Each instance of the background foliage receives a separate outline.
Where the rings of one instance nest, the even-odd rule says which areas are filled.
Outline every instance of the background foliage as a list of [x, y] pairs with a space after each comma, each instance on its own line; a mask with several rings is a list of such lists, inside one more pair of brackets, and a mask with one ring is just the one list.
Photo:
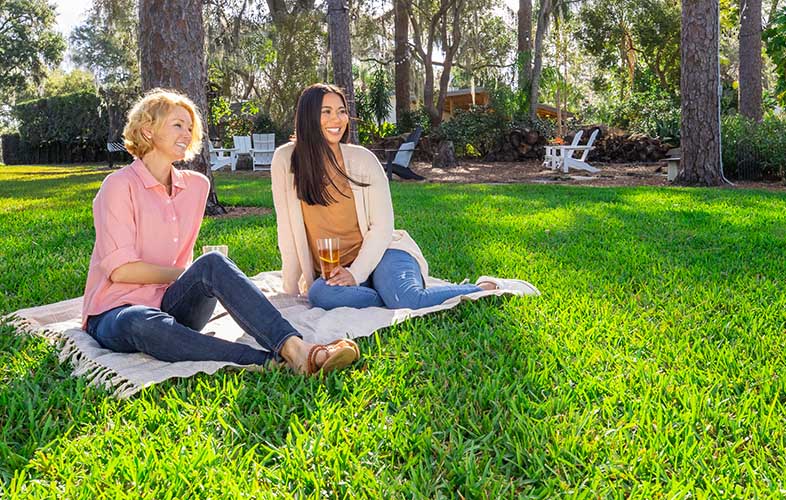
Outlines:
[[484, 156], [502, 140], [508, 128], [509, 124], [501, 114], [490, 108], [486, 107], [476, 106], [467, 111], [463, 110], [456, 110], [451, 120], [442, 123], [439, 130], [440, 135], [453, 142], [456, 154], [460, 156]]
[[15, 106], [14, 114], [19, 126], [19, 133], [4, 140], [4, 154], [6, 163], [16, 164], [28, 161], [33, 158], [54, 163], [93, 161], [104, 158], [108, 133], [105, 106], [95, 91], [85, 91], [23, 102]]

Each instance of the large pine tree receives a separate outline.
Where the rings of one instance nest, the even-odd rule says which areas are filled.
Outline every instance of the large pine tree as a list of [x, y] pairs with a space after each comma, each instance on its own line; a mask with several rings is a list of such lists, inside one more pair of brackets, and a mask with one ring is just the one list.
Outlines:
[[[206, 119], [208, 111], [206, 89], [207, 79], [204, 48], [205, 44], [204, 27], [202, 11], [202, 0], [172, 0], [165, 2], [154, 0], [139, 0], [139, 35], [140, 73], [143, 92], [158, 87], [176, 89], [189, 96], [197, 106], [203, 118], [206, 133], [207, 125]], [[207, 214], [216, 214], [226, 212], [219, 203], [216, 194], [208, 156], [208, 138], [205, 132], [203, 152], [188, 163], [184, 163], [184, 167], [204, 174], [210, 179], [211, 188], [206, 209]]]
[[740, 61], [739, 68], [739, 110], [740, 114], [756, 121], [760, 121], [762, 117], [762, 46], [761, 0], [741, 0], [740, 7], [739, 56]]
[[410, 112], [410, 102], [411, 98], [410, 85], [410, 57], [408, 45], [409, 37], [408, 0], [394, 0], [394, 53], [395, 75], [396, 119], [397, 123], [401, 124], [405, 115]]
[[532, 76], [532, 42], [531, 38], [532, 22], [532, 0], [519, 0], [519, 9], [517, 15], [517, 52], [518, 90], [523, 91], [528, 89]]
[[328, 18], [329, 36], [335, 84], [343, 89], [347, 100], [350, 123], [349, 141], [354, 144], [359, 143], [356, 121], [357, 116], [354, 92], [348, 9], [343, 0], [328, 0]]
[[679, 184], [715, 186], [725, 182], [722, 170], [720, 152], [719, 86], [719, 5], [717, 0], [691, 0], [682, 2], [681, 55], [681, 155], [680, 170], [675, 182]]

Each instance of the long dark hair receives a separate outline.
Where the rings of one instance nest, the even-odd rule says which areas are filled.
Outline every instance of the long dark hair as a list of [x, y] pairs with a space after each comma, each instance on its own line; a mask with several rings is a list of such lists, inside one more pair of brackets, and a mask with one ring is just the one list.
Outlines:
[[[291, 166], [298, 198], [310, 205], [319, 205], [326, 206], [336, 201], [328, 191], [328, 185], [333, 185], [343, 196], [348, 197], [336, 185], [328, 173], [335, 172], [356, 185], [368, 186], [349, 177], [340, 167], [336, 157], [322, 133], [321, 118], [323, 96], [333, 92], [341, 97], [344, 107], [348, 109], [346, 98], [341, 89], [333, 85], [318, 83], [305, 88], [298, 99], [295, 121], [295, 144], [291, 159]], [[347, 142], [350, 128], [348, 125], [341, 139], [342, 144]]]

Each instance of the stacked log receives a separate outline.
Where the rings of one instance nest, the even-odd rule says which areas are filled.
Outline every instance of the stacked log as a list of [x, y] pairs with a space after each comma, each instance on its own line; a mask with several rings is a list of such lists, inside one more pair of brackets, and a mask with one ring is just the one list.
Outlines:
[[[584, 129], [584, 137], [581, 142], [583, 144], [595, 128], [599, 128], [600, 132], [593, 145], [594, 149], [588, 153], [588, 162], [624, 163], [656, 162], [666, 157], [669, 150], [675, 146], [662, 142], [657, 138], [653, 138], [641, 133], [627, 133], [623, 131], [602, 126], [595, 126]], [[566, 144], [573, 140], [573, 136], [571, 135], [565, 138]]]
[[[583, 136], [580, 144], [584, 145], [593, 131], [599, 128], [599, 133], [588, 156], [587, 162], [618, 163], [656, 162], [665, 158], [672, 145], [640, 133], [630, 133], [617, 129], [611, 129], [604, 125], [595, 125], [583, 128]], [[543, 160], [548, 139], [536, 130], [522, 126], [515, 126], [508, 131], [482, 160], [489, 162], [515, 162], [531, 159]], [[423, 136], [416, 148], [413, 160], [431, 162], [440, 150], [441, 142], [429, 136]], [[405, 135], [381, 139], [370, 148], [379, 150], [396, 149], [403, 142]], [[565, 144], [571, 144], [575, 133], [563, 137]]]
[[547, 142], [546, 138], [536, 131], [527, 127], [513, 127], [488, 154], [484, 157], [484, 161], [492, 162], [499, 161], [520, 161], [526, 159], [542, 159], [545, 151], [545, 146]]

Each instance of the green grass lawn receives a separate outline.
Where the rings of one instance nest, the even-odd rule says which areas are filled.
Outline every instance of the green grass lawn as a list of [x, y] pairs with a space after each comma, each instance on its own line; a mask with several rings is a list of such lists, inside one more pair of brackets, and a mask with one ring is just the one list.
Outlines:
[[[0, 326], [0, 496], [11, 498], [554, 498], [741, 498], [786, 496], [786, 241], [786, 199], [783, 192], [696, 189], [614, 188], [515, 185], [473, 186], [393, 183], [397, 225], [414, 235], [430, 262], [432, 274], [455, 281], [487, 274], [528, 279], [544, 293], [538, 298], [492, 298], [389, 328], [359, 342], [364, 355], [356, 366], [320, 381], [282, 373], [221, 373], [162, 383], [122, 402], [70, 375], [70, 367], [58, 364], [56, 351], [42, 339], [16, 335], [9, 325]], [[81, 295], [93, 242], [91, 200], [106, 172], [84, 167], [0, 167], [0, 314]], [[205, 221], [198, 244], [227, 243], [237, 264], [249, 274], [280, 268], [273, 215]], [[219, 174], [219, 197], [228, 204], [272, 206], [269, 180]]]

